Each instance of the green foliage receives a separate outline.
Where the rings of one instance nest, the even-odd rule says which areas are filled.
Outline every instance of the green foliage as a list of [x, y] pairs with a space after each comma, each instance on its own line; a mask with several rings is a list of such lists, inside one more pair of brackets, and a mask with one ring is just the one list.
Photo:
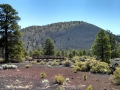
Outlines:
[[20, 43], [23, 42], [19, 40], [22, 35], [19, 29], [20, 29], [20, 28], [17, 22], [21, 19], [16, 15], [19, 13], [8, 4], [0, 4], [0, 23], [1, 29], [0, 27], [1, 38], [5, 39], [4, 40], [2, 43], [3, 46], [1, 47], [5, 48], [5, 62], [6, 62], [10, 61], [8, 60], [9, 58], [20, 59], [23, 57], [23, 51], [22, 53], [23, 47], [24, 46]]
[[78, 51], [74, 49], [70, 52], [74, 55], [72, 56], [77, 56], [78, 55]]
[[120, 85], [120, 68], [118, 68], [114, 71], [113, 76], [110, 77], [110, 79], [112, 82], [113, 83], [117, 85]]
[[4, 62], [4, 58], [0, 58], [0, 63]]
[[52, 40], [53, 39], [47, 38], [45, 41], [43, 48], [44, 55], [54, 55], [55, 53], [54, 44]]
[[45, 78], [47, 76], [45, 72], [41, 72], [40, 74], [41, 78]]
[[79, 61], [81, 62], [76, 62], [76, 67], [77, 65], [80, 69], [80, 71], [87, 71], [88, 68], [87, 67], [86, 62], [83, 62]]
[[57, 51], [56, 56], [61, 56], [61, 55], [60, 51]]
[[63, 63], [64, 66], [66, 67], [70, 67], [72, 63], [70, 60], [65, 60]]
[[26, 68], [30, 68], [32, 66], [30, 64], [26, 64], [25, 67]]
[[83, 76], [83, 80], [86, 81], [87, 77], [87, 75], [85, 73]]
[[120, 45], [118, 45], [117, 50], [117, 55], [120, 59]]
[[60, 64], [55, 60], [51, 63], [52, 66], [56, 66]]
[[86, 90], [93, 90], [92, 85], [89, 85]]
[[74, 57], [73, 53], [70, 53], [69, 56], [70, 60], [71, 59]]
[[97, 58], [101, 59], [101, 61], [108, 62], [111, 56], [111, 45], [110, 44], [108, 35], [106, 34], [104, 30], [100, 30], [97, 35], [94, 43], [92, 46], [92, 48], [93, 54], [97, 56]]
[[32, 56], [36, 55], [39, 56], [41, 55], [41, 52], [37, 50], [35, 50], [32, 52]]
[[80, 67], [78, 66], [74, 66], [73, 69], [75, 73], [78, 71], [80, 71]]
[[80, 59], [80, 57], [78, 56], [76, 56], [71, 59], [74, 61], [79, 61]]
[[82, 55], [86, 55], [87, 53], [85, 49], [83, 50], [82, 51]]
[[74, 67], [73, 68], [74, 72], [81, 71], [90, 71], [92, 73], [102, 73], [107, 74], [105, 73], [110, 73], [111, 71], [109, 68], [109, 67], [108, 63], [102, 62], [95, 60], [88, 59], [84, 62], [78, 61], [76, 62]]
[[66, 90], [64, 88], [59, 85], [57, 88], [57, 90]]
[[82, 50], [79, 51], [79, 56], [82, 56], [83, 54]]
[[32, 64], [37, 64], [37, 61], [35, 60], [30, 62]]
[[107, 63], [103, 62], [93, 62], [93, 64], [91, 66], [90, 72], [95, 73], [101, 73], [105, 74], [106, 73], [110, 73], [111, 72]]
[[80, 69], [82, 71], [87, 71], [88, 69], [85, 63], [84, 62]]
[[115, 35], [113, 34], [111, 33], [113, 32], [108, 31], [109, 41], [110, 39], [111, 51], [112, 51], [111, 54], [111, 58], [116, 58], [117, 56], [117, 39]]
[[66, 80], [65, 79], [62, 75], [58, 74], [60, 75], [55, 75], [55, 83], [60, 84], [58, 85], [64, 84], [62, 83]]
[[47, 63], [43, 61], [42, 61], [37, 64], [44, 65]]

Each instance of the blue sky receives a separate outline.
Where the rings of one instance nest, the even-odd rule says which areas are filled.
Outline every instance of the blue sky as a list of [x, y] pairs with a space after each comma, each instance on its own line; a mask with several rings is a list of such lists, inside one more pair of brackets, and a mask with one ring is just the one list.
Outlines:
[[114, 33], [112, 34], [120, 35], [120, 0], [0, 0], [0, 4], [6, 3], [11, 5], [17, 12], [18, 10], [18, 15], [21, 19], [18, 24], [23, 28], [26, 27], [33, 25], [40, 25], [40, 26], [49, 24], [58, 22], [71, 21], [84, 21], [93, 24], [106, 30], [109, 30]]

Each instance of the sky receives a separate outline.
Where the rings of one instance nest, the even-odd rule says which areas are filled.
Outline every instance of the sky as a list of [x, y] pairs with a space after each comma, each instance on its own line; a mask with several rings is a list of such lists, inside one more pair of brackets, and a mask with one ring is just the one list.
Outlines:
[[113, 34], [120, 35], [120, 0], [0, 0], [0, 4], [9, 4], [18, 12], [18, 16], [22, 19], [17, 23], [21, 26], [21, 28], [29, 27], [28, 26], [38, 25], [40, 26], [49, 24], [59, 22], [77, 21], [84, 21], [97, 26], [104, 29], [105, 30], [110, 30]]

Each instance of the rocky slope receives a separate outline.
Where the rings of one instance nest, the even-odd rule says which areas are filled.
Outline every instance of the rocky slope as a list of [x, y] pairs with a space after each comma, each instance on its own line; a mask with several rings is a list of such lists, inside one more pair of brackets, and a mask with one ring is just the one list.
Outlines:
[[96, 35], [100, 29], [100, 28], [94, 25], [81, 21], [72, 21], [70, 22], [63, 22], [55, 23], [43, 26], [33, 26], [27, 27], [21, 30], [23, 34], [23, 37], [21, 38], [25, 44], [26, 49], [28, 50], [32, 50], [36, 48], [42, 48], [44, 42], [46, 38], [51, 38], [53, 41], [55, 45], [56, 49], [89, 49], [94, 41]]

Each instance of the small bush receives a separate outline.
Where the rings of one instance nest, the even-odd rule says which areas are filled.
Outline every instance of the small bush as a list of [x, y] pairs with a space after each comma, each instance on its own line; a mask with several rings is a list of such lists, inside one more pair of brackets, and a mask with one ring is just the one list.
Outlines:
[[82, 61], [76, 63], [76, 64], [80, 69], [80, 71], [87, 71], [88, 69], [87, 64], [86, 66], [86, 62], [80, 62]]
[[31, 61], [32, 64], [37, 64], [37, 61]]
[[66, 67], [70, 67], [72, 63], [70, 60], [67, 60], [63, 62], [63, 65]]
[[62, 85], [65, 80], [65, 79], [62, 75], [58, 74], [60, 75], [55, 75], [55, 83], [60, 84], [58, 85]]
[[47, 76], [45, 72], [41, 72], [40, 74], [41, 78], [45, 78]]
[[37, 64], [43, 65], [47, 64], [43, 61], [42, 61]]
[[91, 67], [91, 68], [90, 72], [95, 73], [104, 73], [102, 74], [110, 73], [111, 72], [107, 63], [103, 62], [96, 62], [98, 63], [94, 65], [94, 63]]
[[87, 77], [86, 73], [84, 76], [83, 74], [83, 80], [86, 81]]
[[76, 65], [80, 67], [80, 69], [83, 64], [83, 62], [79, 61], [80, 62], [76, 62]]
[[88, 68], [87, 67], [85, 64], [83, 64], [80, 69], [82, 71], [87, 71]]
[[62, 86], [58, 86], [57, 89], [58, 90], [65, 90]]
[[92, 85], [89, 85], [86, 90], [93, 90]]
[[113, 76], [110, 77], [110, 79], [112, 82], [113, 83], [117, 85], [120, 85], [120, 68], [118, 68], [114, 71]]
[[29, 64], [25, 65], [25, 68], [30, 68], [31, 66], [32, 65]]
[[12, 65], [4, 64], [2, 66], [3, 69], [16, 69], [18, 67], [16, 65], [10, 64]]
[[65, 79], [66, 82], [70, 82], [70, 79], [68, 78]]
[[5, 65], [2, 65], [3, 70], [4, 69], [8, 69], [8, 65], [7, 64], [3, 64]]
[[4, 58], [0, 58], [0, 63], [4, 62], [5, 61]]
[[80, 71], [80, 67], [78, 66], [74, 66], [73, 71], [74, 69], [75, 74], [77, 71]]
[[56, 66], [59, 65], [57, 61], [55, 59], [51, 64], [52, 66]]

